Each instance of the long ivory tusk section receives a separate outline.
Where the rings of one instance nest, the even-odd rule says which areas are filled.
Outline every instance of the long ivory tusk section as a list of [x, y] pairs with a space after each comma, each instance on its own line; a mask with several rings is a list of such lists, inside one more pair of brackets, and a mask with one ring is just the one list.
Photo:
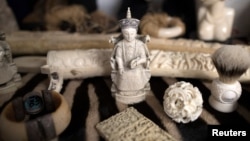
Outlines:
[[[49, 74], [53, 72], [58, 72], [63, 79], [67, 79], [84, 78], [98, 76], [109, 76], [111, 72], [110, 59], [111, 53], [111, 49], [94, 49], [84, 50], [76, 49], [74, 50], [50, 51], [47, 55], [47, 64], [41, 67], [41, 72], [45, 74]], [[150, 50], [151, 57], [151, 63], [150, 68], [152, 76], [178, 77], [189, 78], [193, 78], [213, 80], [218, 76], [217, 72], [213, 64], [209, 53], [182, 52], [167, 51], [159, 50]], [[248, 70], [240, 79], [240, 81], [250, 81], [250, 71]]]

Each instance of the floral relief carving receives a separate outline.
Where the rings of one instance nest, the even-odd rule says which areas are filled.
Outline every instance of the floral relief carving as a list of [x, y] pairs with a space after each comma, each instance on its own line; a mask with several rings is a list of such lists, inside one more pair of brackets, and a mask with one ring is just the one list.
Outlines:
[[[96, 68], [103, 69], [104, 74], [108, 74], [110, 70], [110, 66], [109, 61], [110, 61], [111, 49], [92, 49], [88, 50], [78, 50], [56, 51], [50, 51], [47, 56], [47, 64], [50, 70], [57, 68], [57, 70], [66, 72], [70, 70], [79, 68], [83, 71], [89, 67], [94, 68], [93, 73], [94, 73]], [[207, 53], [180, 52], [169, 51], [159, 50], [150, 50], [150, 57], [152, 61], [150, 67], [152, 70], [152, 75], [154, 75], [154, 69], [165, 71], [163, 70], [183, 70], [190, 71], [194, 70], [203, 71], [207, 73], [217, 73], [217, 72], [212, 62], [211, 57], [210, 59], [211, 54]], [[250, 75], [250, 69], [242, 76], [245, 77]], [[166, 73], [165, 76], [169, 76]], [[185, 75], [181, 77], [186, 77]], [[95, 74], [98, 75], [100, 74]]]
[[[79, 50], [68, 50], [54, 51], [50, 51], [47, 56], [47, 65], [41, 67], [42, 73], [48, 74], [54, 72], [58, 72], [59, 76], [63, 79], [82, 78], [97, 76], [106, 76], [110, 75], [111, 68], [110, 63], [111, 49], [95, 49], [83, 50], [77, 49]], [[210, 57], [212, 55], [209, 53], [185, 52], [180, 52], [161, 50], [150, 50], [149, 52], [151, 60], [150, 67], [152, 77], [153, 76], [177, 77], [190, 78], [199, 78], [212, 80], [218, 76], [217, 72], [214, 66]], [[245, 74], [243, 74], [239, 81], [249, 81], [250, 69], [248, 69]]]
[[150, 120], [140, 113], [135, 109], [132, 107], [130, 107], [119, 113], [97, 124], [96, 127], [100, 134], [108, 141], [117, 141], [138, 140], [148, 140], [167, 141], [175, 141], [176, 139], [171, 136], [171, 135], [160, 128]]
[[210, 59], [210, 54], [206, 53], [199, 53], [179, 52], [173, 52], [157, 50], [153, 50], [155, 51], [151, 51], [152, 56], [153, 60], [151, 67], [156, 68], [166, 68], [170, 69], [189, 70], [197, 70], [212, 71], [216, 71], [212, 62], [211, 57]]

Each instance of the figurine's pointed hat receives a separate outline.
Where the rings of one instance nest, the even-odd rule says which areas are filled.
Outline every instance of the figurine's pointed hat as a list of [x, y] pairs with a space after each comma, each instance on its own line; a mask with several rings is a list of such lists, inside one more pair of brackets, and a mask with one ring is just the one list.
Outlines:
[[119, 22], [121, 28], [123, 29], [124, 28], [131, 27], [137, 29], [139, 24], [140, 20], [133, 18], [132, 18], [131, 14], [130, 7], [128, 7], [127, 14], [127, 15], [125, 19], [121, 19]]

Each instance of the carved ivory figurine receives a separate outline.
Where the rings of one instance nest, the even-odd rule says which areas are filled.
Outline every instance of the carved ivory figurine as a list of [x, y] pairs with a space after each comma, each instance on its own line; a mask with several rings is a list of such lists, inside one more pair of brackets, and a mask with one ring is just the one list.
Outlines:
[[111, 90], [115, 96], [116, 100], [127, 104], [131, 104], [140, 102], [144, 100], [146, 95], [146, 91], [150, 89], [149, 80], [151, 76], [149, 66], [150, 63], [149, 52], [146, 45], [143, 41], [139, 39], [137, 35], [137, 31], [139, 23], [139, 20], [132, 18], [131, 17], [130, 9], [128, 8], [127, 18], [120, 20], [120, 25], [122, 34], [115, 42], [115, 39], [111, 37], [111, 42], [113, 42], [115, 46], [112, 53], [110, 63], [111, 61], [111, 66], [112, 70], [111, 72], [111, 76], [113, 84]]
[[198, 4], [198, 19], [197, 17], [198, 23], [198, 35], [200, 39], [209, 41], [210, 40], [224, 41], [228, 39], [231, 35], [232, 26], [234, 18], [235, 13], [233, 9], [225, 6], [225, 0], [196, 0], [198, 1], [197, 6]]

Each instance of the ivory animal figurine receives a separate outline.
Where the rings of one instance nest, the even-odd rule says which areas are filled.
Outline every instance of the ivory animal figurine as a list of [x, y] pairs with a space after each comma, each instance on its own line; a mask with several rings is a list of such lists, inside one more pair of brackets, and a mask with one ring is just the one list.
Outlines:
[[10, 98], [11, 98], [11, 94], [15, 94], [14, 93], [21, 85], [21, 77], [19, 73], [18, 75], [16, 64], [13, 62], [11, 50], [8, 44], [5, 40], [5, 35], [4, 33], [0, 33], [0, 75], [0, 106]]
[[217, 41], [222, 41], [220, 42], [226, 41], [229, 37], [230, 39], [235, 13], [235, 11], [231, 8], [225, 6], [225, 0], [198, 0], [197, 4], [198, 8], [197, 10], [198, 14], [197, 21], [198, 19], [198, 35], [200, 39], [208, 41], [214, 40]]
[[175, 121], [179, 123], [186, 123], [195, 121], [200, 115], [202, 111], [203, 103], [203, 101], [201, 93], [198, 88], [193, 86], [192, 84], [182, 81], [181, 81], [172, 85], [166, 89], [163, 99], [164, 99], [163, 104], [164, 109], [165, 113]]
[[209, 103], [215, 110], [226, 113], [232, 112], [236, 109], [238, 104], [237, 102], [241, 95], [242, 89], [239, 79], [247, 70], [250, 66], [250, 53], [240, 46], [229, 46], [229, 45], [220, 48], [214, 52], [212, 56], [212, 60], [217, 71], [219, 75], [219, 77], [213, 80], [211, 88], [211, 94], [209, 98]]
[[131, 104], [140, 102], [144, 100], [146, 96], [147, 92], [150, 88], [149, 80], [151, 76], [149, 67], [150, 63], [150, 56], [146, 43], [141, 40], [137, 38], [137, 34], [138, 26], [140, 21], [131, 17], [130, 9], [128, 7], [127, 17], [119, 21], [120, 26], [122, 34], [121, 36], [121, 40], [115, 42], [113, 51], [111, 55], [111, 61], [110, 59], [111, 69], [111, 78], [113, 83], [111, 90], [116, 100], [127, 104]]

